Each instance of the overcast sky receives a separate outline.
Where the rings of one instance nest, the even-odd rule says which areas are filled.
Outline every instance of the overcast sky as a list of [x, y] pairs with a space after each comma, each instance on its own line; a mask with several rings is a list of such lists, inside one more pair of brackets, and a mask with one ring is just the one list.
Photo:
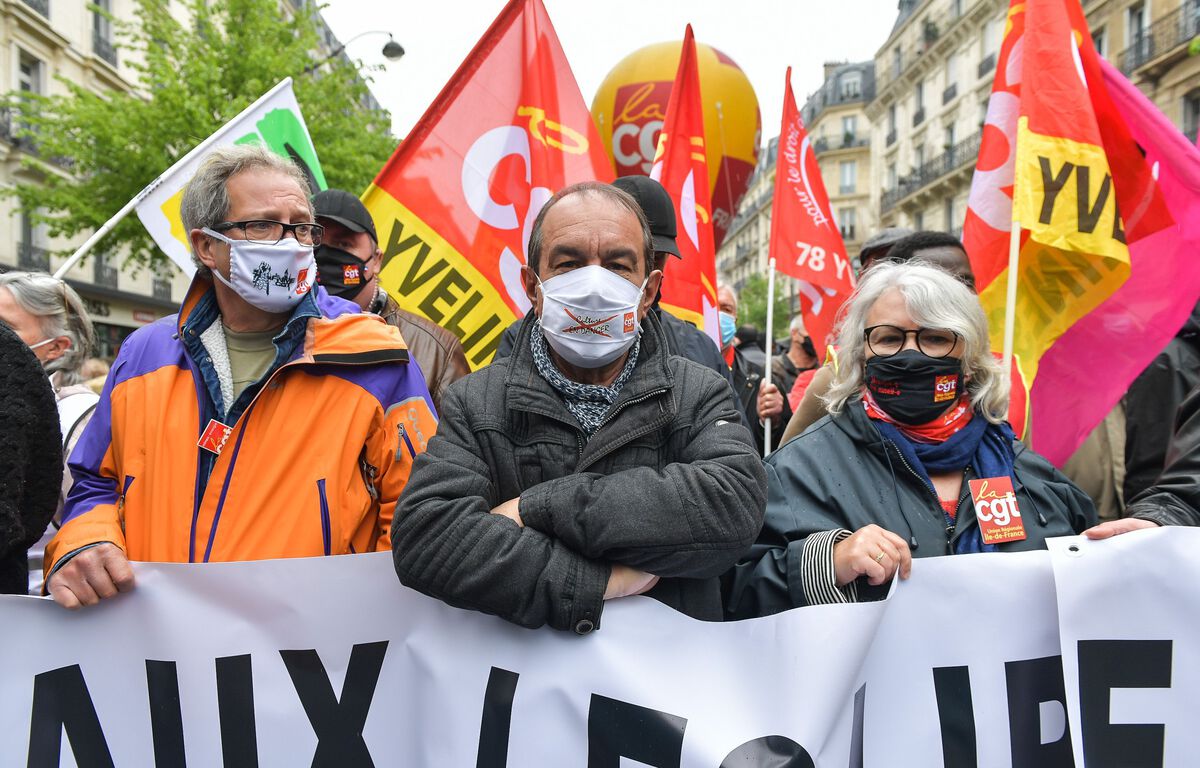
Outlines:
[[[793, 88], [800, 103], [822, 83], [822, 63], [831, 60], [861, 60], [872, 58], [890, 31], [897, 14], [897, 0], [690, 0], [684, 3], [662, 0], [543, 0], [588, 106], [605, 75], [622, 57], [650, 43], [681, 39], [686, 23], [692, 23], [698, 42], [712, 45], [736, 61], [747, 74], [759, 98], [765, 140], [779, 133], [783, 79], [786, 67], [793, 66]], [[351, 43], [346, 53], [368, 65], [386, 63], [385, 71], [373, 73], [372, 91], [393, 117], [393, 129], [399, 137], [407, 134], [504, 5], [503, 0], [435, 0], [380, 3], [375, 0], [330, 0], [323, 16], [342, 41], [369, 30], [390, 31], [406, 50], [404, 59], [387, 63], [379, 51], [388, 38], [371, 34]]]

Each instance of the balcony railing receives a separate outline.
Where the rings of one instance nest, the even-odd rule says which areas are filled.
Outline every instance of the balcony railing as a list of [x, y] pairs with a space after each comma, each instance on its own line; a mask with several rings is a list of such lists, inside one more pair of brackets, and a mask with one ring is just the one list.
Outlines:
[[943, 106], [947, 104], [957, 96], [957, 83], [953, 83], [944, 90], [942, 96], [942, 100]]
[[24, 0], [25, 4], [36, 11], [48, 20], [50, 16], [49, 7], [49, 0]]
[[983, 78], [995, 68], [996, 65], [997, 53], [990, 53], [979, 63], [977, 73], [979, 78]]
[[49, 272], [50, 264], [50, 253], [48, 249], [24, 242], [18, 242], [18, 265], [22, 270], [32, 271]]
[[93, 50], [96, 56], [107, 62], [114, 67], [118, 65], [116, 51], [111, 41], [97, 30], [93, 30]]
[[1188, 44], [1200, 33], [1200, 0], [1186, 0], [1181, 6], [1150, 26], [1147, 30], [1133, 39], [1133, 44], [1120, 53], [1117, 64], [1124, 74], [1128, 75], [1145, 64], [1178, 48]]
[[845, 149], [869, 146], [869, 137], [859, 137], [852, 134], [845, 134], [839, 139], [832, 141], [825, 137], [819, 137], [813, 141], [813, 146], [814, 152], [819, 153], [825, 152], [834, 149]]
[[98, 255], [94, 262], [94, 282], [98, 285], [114, 288], [118, 286], [118, 269], [108, 264], [107, 257], [103, 255]]
[[154, 277], [152, 285], [152, 294], [154, 298], [167, 301], [172, 301], [172, 284], [171, 280], [159, 277]]
[[914, 193], [945, 175], [977, 160], [982, 136], [982, 132], [977, 132], [931, 160], [924, 163], [911, 174], [899, 180], [893, 188], [884, 192], [881, 202], [882, 211], [886, 212], [892, 208], [902, 199]]

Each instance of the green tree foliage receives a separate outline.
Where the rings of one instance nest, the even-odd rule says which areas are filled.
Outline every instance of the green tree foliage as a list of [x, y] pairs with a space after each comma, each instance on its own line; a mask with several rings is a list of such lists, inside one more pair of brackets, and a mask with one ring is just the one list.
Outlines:
[[[767, 308], [767, 277], [763, 274], [756, 274], [748, 277], [739, 294], [738, 325], [754, 325], [761, 333], [765, 333]], [[777, 280], [773, 321], [773, 340], [780, 340], [788, 334], [788, 324], [792, 318], [791, 296], [781, 290]]]
[[[350, 61], [338, 56], [308, 74], [304, 69], [319, 63], [317, 28], [309, 4], [286, 17], [277, 0], [189, 0], [169, 4], [154, 0], [136, 0], [134, 21], [114, 20], [118, 55], [128, 55], [137, 76], [134, 91], [98, 94], [77, 84], [63, 81], [70, 93], [58, 96], [9, 95], [26, 135], [36, 143], [38, 157], [25, 159], [40, 181], [18, 183], [12, 191], [22, 209], [44, 224], [52, 236], [93, 232], [166, 169], [285, 77], [294, 77], [294, 89], [329, 186], [359, 191], [365, 188], [395, 148], [388, 113], [366, 108], [367, 88]], [[105, 238], [106, 250], [127, 249], [128, 259], [140, 265], [153, 265], [167, 260], [132, 214]], [[182, 6], [189, 23], [181, 23], [169, 10]], [[56, 172], [42, 161], [49, 159], [70, 173]]]

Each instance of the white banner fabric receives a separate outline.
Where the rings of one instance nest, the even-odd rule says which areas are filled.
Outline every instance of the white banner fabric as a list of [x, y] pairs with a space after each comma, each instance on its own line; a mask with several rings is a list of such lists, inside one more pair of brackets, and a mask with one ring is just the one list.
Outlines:
[[[1157, 746], [1167, 760], [1136, 765], [1187, 765], [1197, 749], [1196, 708], [1185, 698], [1197, 689], [1197, 563], [1187, 553], [1200, 545], [1200, 531], [1171, 529], [1094, 544], [1074, 538], [1055, 541], [1054, 553], [988, 554], [919, 560], [886, 602], [804, 608], [761, 619], [721, 624], [695, 621], [644, 597], [608, 603], [601, 629], [587, 636], [520, 628], [490, 616], [453, 608], [398, 585], [388, 554], [204, 565], [136, 564], [136, 590], [75, 614], [36, 597], [0, 597], [0, 766], [329, 765], [628, 768], [640, 766], [695, 768], [845, 766], [1079, 766], [1088, 747], [1133, 735], [1142, 752]], [[1129, 658], [1151, 660], [1143, 683], [1119, 659], [1099, 668], [1092, 656], [1082, 689], [1097, 689], [1097, 674], [1113, 684], [1112, 710], [1089, 708], [1090, 728], [1081, 729], [1077, 643], [1112, 638], [1153, 644], [1133, 647]], [[1174, 671], [1159, 688], [1164, 642], [1174, 649]], [[1100, 755], [1086, 765], [1121, 765]]]

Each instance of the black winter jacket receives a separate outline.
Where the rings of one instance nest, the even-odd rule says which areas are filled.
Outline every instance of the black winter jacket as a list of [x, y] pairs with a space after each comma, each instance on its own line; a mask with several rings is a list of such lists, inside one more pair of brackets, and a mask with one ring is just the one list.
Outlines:
[[47, 376], [33, 352], [10, 328], [0, 322], [0, 500], [0, 594], [25, 594], [28, 590], [27, 551], [41, 536], [57, 508], [63, 473], [62, 441], [55, 397]]
[[[837, 417], [826, 416], [770, 456], [766, 463], [769, 488], [766, 518], [763, 531], [747, 556], [724, 579], [727, 592], [726, 609], [729, 619], [768, 615], [812, 602], [804, 591], [801, 574], [806, 540], [812, 534], [840, 529], [855, 531], [873, 522], [909, 541], [914, 558], [952, 554], [954, 543], [977, 523], [967, 480], [977, 476], [968, 468], [958, 506], [955, 530], [948, 536], [944, 514], [932, 489], [910, 468], [895, 446], [880, 435], [856, 399]], [[1042, 549], [1047, 538], [1079, 533], [1097, 521], [1093, 502], [1045, 459], [1014, 440], [1017, 503], [1023, 517], [1027, 539], [998, 545], [1000, 552]], [[864, 578], [855, 584], [859, 599], [872, 599], [884, 596], [888, 586], [871, 587]]]
[[[766, 493], [765, 477], [750, 436], [730, 404], [728, 383], [696, 363], [665, 353], [661, 326], [651, 315], [645, 323], [638, 362], [605, 423], [588, 439], [556, 391], [537, 373], [530, 348], [531, 317], [522, 324], [513, 355], [457, 381], [448, 391], [437, 434], [417, 460], [396, 509], [391, 533], [396, 570], [403, 583], [454, 605], [489, 612], [526, 627], [549, 626], [585, 633], [599, 625], [611, 562], [624, 564], [663, 577], [649, 595], [693, 617], [719, 621], [722, 615], [718, 577], [748, 549], [761, 525]], [[524, 529], [489, 510], [519, 496]]]
[[1161, 525], [1200, 525], [1200, 386], [1196, 386], [1179, 409], [1175, 433], [1168, 448], [1165, 468], [1154, 484], [1129, 502], [1125, 516], [1150, 520]]

